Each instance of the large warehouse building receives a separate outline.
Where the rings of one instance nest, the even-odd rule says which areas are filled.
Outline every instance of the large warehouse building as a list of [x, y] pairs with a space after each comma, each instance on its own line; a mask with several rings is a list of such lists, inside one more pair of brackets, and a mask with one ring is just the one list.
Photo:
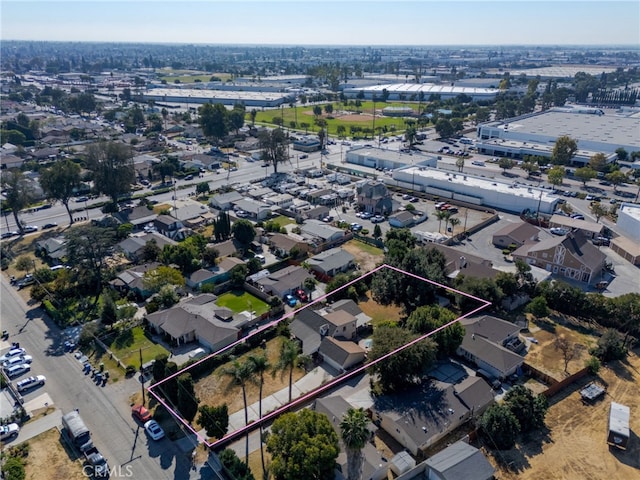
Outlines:
[[275, 107], [290, 102], [293, 97], [292, 94], [285, 92], [270, 92], [211, 90], [197, 89], [158, 88], [148, 90], [142, 95], [143, 99], [147, 101], [152, 100], [158, 104], [163, 103], [199, 104], [212, 103], [220, 103], [224, 105], [234, 105], [238, 103], [242, 103], [247, 107]]
[[478, 140], [476, 146], [479, 153], [522, 159], [524, 155], [538, 155], [550, 158], [556, 139], [565, 134], [577, 141], [579, 151], [572, 161], [576, 166], [584, 165], [594, 153], [604, 153], [612, 162], [616, 157], [615, 150], [621, 147], [628, 152], [640, 151], [640, 112], [635, 111], [623, 112], [590, 108], [556, 108], [543, 112], [529, 114], [504, 120], [489, 122], [479, 125], [477, 129]]
[[384, 84], [358, 88], [346, 88], [342, 91], [347, 98], [356, 98], [361, 92], [365, 99], [382, 98], [386, 89], [388, 96], [388, 100], [399, 100], [403, 99], [410, 100], [413, 95], [417, 98], [422, 92], [425, 100], [429, 99], [431, 95], [437, 95], [443, 100], [454, 98], [462, 94], [469, 96], [475, 101], [485, 101], [494, 100], [499, 92], [499, 89], [485, 88], [479, 88], [431, 84], [398, 83], [394, 84]]
[[385, 183], [408, 187], [447, 199], [456, 200], [480, 206], [485, 206], [519, 214], [526, 209], [543, 213], [553, 213], [561, 199], [549, 190], [510, 183], [443, 170], [419, 166], [412, 166], [393, 171], [393, 180], [385, 178]]

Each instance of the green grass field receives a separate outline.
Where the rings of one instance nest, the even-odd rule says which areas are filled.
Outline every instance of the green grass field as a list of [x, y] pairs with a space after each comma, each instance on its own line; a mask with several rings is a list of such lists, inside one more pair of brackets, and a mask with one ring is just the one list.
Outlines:
[[144, 331], [142, 327], [135, 327], [122, 333], [111, 341], [109, 348], [121, 361], [124, 365], [133, 365], [140, 368], [140, 350], [142, 350], [142, 362], [145, 363], [154, 359], [160, 354], [170, 354], [163, 346], [154, 343], [145, 336]]
[[269, 310], [269, 305], [258, 298], [246, 292], [238, 290], [238, 291], [227, 292], [219, 297], [216, 303], [220, 306], [226, 307], [236, 313], [243, 311], [255, 311], [255, 315], [261, 315]]
[[382, 249], [379, 248], [361, 241], [355, 240], [350, 241], [355, 245], [362, 251], [369, 254], [379, 256], [383, 256], [384, 253]]
[[295, 222], [294, 220], [288, 217], [284, 216], [279, 216], [269, 220], [270, 221], [279, 225], [281, 228], [289, 224], [294, 224]]
[[177, 79], [182, 83], [193, 83], [198, 80], [201, 82], [209, 82], [211, 77], [214, 76], [219, 78], [223, 81], [227, 81], [232, 75], [225, 73], [214, 73], [198, 72], [186, 70], [178, 70], [164, 69], [160, 72], [165, 75], [159, 76], [160, 80], [164, 80], [169, 84], [173, 84]]
[[[352, 136], [350, 126], [357, 126], [364, 130], [357, 134], [362, 137], [367, 130], [370, 136], [374, 127], [373, 116], [373, 101], [364, 101], [359, 108], [351, 105], [346, 106], [339, 102], [326, 102], [320, 105], [323, 109], [322, 118], [326, 119], [329, 135], [337, 135], [338, 125], [342, 125], [346, 128], [345, 135]], [[295, 129], [303, 130], [310, 134], [319, 132], [319, 128], [314, 122], [313, 105], [303, 106], [287, 107], [265, 111], [258, 111], [256, 115], [256, 123], [267, 124], [273, 124], [273, 118], [282, 118], [284, 128], [290, 128], [292, 121], [296, 124]], [[417, 102], [415, 104], [398, 102], [376, 102], [375, 107], [376, 112], [375, 123], [375, 130], [386, 128], [388, 134], [401, 134], [406, 128], [406, 124], [403, 118], [391, 117], [385, 117], [381, 115], [381, 110], [388, 106], [411, 106], [417, 111]], [[330, 116], [335, 118], [329, 118], [324, 112], [324, 104], [333, 103], [333, 112]], [[246, 118], [247, 123], [252, 122], [249, 112]], [[344, 116], [343, 112], [350, 112]]]

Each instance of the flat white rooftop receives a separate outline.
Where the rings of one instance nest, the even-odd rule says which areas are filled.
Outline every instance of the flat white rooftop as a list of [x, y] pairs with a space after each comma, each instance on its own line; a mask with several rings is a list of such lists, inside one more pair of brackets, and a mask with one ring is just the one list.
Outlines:
[[407, 167], [399, 170], [406, 174], [427, 179], [432, 179], [457, 185], [463, 185], [482, 190], [496, 191], [502, 193], [514, 195], [535, 200], [541, 200], [547, 202], [552, 202], [560, 197], [547, 190], [514, 183], [509, 183], [498, 181], [493, 179], [489, 179], [442, 170], [425, 167]]
[[531, 77], [541, 76], [542, 77], [567, 78], [573, 78], [579, 72], [583, 72], [595, 76], [600, 76], [601, 73], [608, 73], [616, 71], [616, 67], [585, 65], [562, 65], [560, 66], [555, 66], [526, 69], [510, 70], [510, 75], [513, 77], [524, 75]]
[[276, 100], [287, 96], [287, 94], [283, 94], [276, 92], [255, 92], [235, 90], [231, 91], [223, 90], [188, 89], [162, 88], [148, 89], [144, 95], [148, 97], [174, 97], [200, 99], [226, 99], [231, 100], [236, 99], [259, 100]]
[[640, 222], [640, 205], [627, 203], [622, 203], [619, 210], [619, 214], [623, 212], [635, 220]]
[[[394, 83], [396, 84], [388, 84], [357, 88], [355, 90], [381, 92], [386, 89], [389, 93], [417, 93], [424, 92], [425, 95], [436, 94], [452, 94], [485, 95], [490, 96], [499, 93], [498, 89], [455, 86], [446, 85], [424, 84]], [[348, 90], [353, 90], [355, 89], [345, 89]]]

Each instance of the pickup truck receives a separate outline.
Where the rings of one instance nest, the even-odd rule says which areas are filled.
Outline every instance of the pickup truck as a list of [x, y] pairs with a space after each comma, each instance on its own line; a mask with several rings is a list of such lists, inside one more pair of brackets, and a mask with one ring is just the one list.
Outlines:
[[91, 467], [90, 471], [94, 478], [108, 478], [110, 475], [110, 471], [109, 466], [106, 460], [103, 456], [98, 450], [95, 446], [94, 446], [83, 452], [84, 453], [86, 464]]

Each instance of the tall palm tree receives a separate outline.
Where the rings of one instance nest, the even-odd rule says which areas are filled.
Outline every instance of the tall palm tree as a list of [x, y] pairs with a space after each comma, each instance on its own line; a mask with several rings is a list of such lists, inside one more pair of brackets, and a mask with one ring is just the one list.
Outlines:
[[[223, 368], [221, 374], [230, 377], [231, 381], [231, 385], [236, 385], [241, 387], [243, 396], [245, 419], [245, 425], [248, 425], [248, 409], [246, 391], [246, 385], [253, 375], [253, 364], [248, 361], [243, 362], [243, 363], [236, 359], [231, 365]], [[246, 441], [246, 451], [245, 462], [248, 466], [249, 448], [249, 435], [247, 430]]]
[[357, 480], [361, 479], [363, 459], [362, 450], [370, 436], [370, 432], [368, 429], [369, 420], [362, 408], [350, 408], [343, 416], [340, 423], [341, 437], [345, 447], [347, 455], [347, 480]]
[[[270, 369], [270, 365], [267, 356], [263, 354], [254, 354], [248, 357], [248, 361], [251, 365], [253, 373], [257, 376], [257, 380], [259, 384], [259, 418], [262, 418], [262, 396], [264, 381], [264, 374]], [[266, 480], [268, 479], [268, 473], [265, 466], [263, 443], [263, 429], [261, 423], [260, 428], [260, 437], [261, 459], [263, 478]]]
[[461, 221], [459, 218], [455, 217], [452, 217], [448, 219], [448, 222], [451, 226], [451, 233], [453, 237], [454, 233], [455, 227], [461, 223]]
[[443, 219], [447, 218], [447, 212], [442, 210], [440, 210], [436, 212], [436, 217], [439, 221], [439, 234], [441, 231], [441, 223]]
[[277, 363], [274, 368], [273, 373], [274, 377], [277, 371], [283, 372], [288, 370], [289, 378], [289, 402], [292, 402], [292, 388], [293, 370], [298, 362], [299, 350], [299, 346], [296, 341], [289, 339], [284, 339], [281, 346], [279, 358]]

